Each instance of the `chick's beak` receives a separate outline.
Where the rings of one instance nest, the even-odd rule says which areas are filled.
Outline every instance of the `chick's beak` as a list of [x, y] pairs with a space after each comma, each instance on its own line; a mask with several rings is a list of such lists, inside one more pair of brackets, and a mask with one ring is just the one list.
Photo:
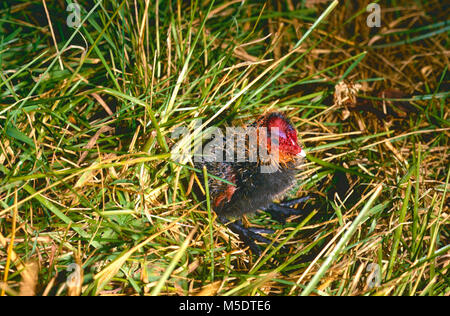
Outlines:
[[303, 158], [306, 157], [306, 153], [302, 148], [301, 151], [295, 156]]

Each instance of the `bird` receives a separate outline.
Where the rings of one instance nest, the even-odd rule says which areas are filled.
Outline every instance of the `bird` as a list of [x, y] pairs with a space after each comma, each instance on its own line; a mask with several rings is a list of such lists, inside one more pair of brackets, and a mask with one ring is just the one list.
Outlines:
[[[234, 142], [234, 137], [230, 143], [229, 132], [223, 141], [212, 140], [217, 146], [212, 148], [213, 155], [205, 155], [193, 163], [199, 174], [205, 166], [208, 176], [208, 183], [211, 205], [219, 220], [232, 231], [238, 234], [240, 238], [251, 250], [256, 255], [262, 254], [255, 241], [269, 244], [270, 240], [260, 234], [273, 233], [272, 229], [249, 227], [244, 227], [241, 219], [243, 215], [254, 213], [259, 210], [268, 212], [276, 220], [283, 223], [288, 216], [299, 213], [292, 206], [306, 201], [309, 197], [296, 199], [276, 204], [273, 200], [281, 200], [296, 183], [297, 168], [306, 156], [305, 152], [298, 142], [298, 133], [289, 119], [283, 114], [279, 112], [268, 112], [258, 117], [254, 122], [242, 129], [238, 129], [237, 136], [243, 138], [244, 145]], [[241, 153], [241, 160], [237, 159]]]

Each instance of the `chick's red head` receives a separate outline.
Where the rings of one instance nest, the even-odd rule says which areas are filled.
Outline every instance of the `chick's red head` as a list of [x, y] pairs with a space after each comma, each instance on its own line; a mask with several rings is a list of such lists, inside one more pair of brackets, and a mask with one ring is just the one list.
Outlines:
[[268, 137], [268, 141], [270, 144], [270, 137], [273, 136], [277, 137], [279, 146], [278, 148], [281, 158], [283, 158], [304, 157], [305, 153], [301, 147], [298, 143], [297, 132], [288, 119], [281, 114], [277, 113], [271, 113], [266, 117], [265, 124], [267, 128], [269, 133]]

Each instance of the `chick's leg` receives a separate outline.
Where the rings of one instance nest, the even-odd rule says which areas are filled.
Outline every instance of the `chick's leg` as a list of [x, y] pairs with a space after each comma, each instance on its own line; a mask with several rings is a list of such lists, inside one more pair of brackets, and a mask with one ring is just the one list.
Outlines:
[[240, 220], [236, 221], [231, 221], [227, 218], [223, 216], [220, 216], [219, 219], [223, 224], [227, 226], [230, 230], [239, 235], [242, 242], [251, 249], [251, 250], [255, 255], [260, 256], [261, 252], [255, 241], [258, 241], [269, 245], [272, 241], [260, 235], [265, 233], [270, 234], [274, 233], [274, 231], [270, 229], [259, 228], [249, 227], [245, 228]]
[[289, 216], [294, 215], [302, 214], [303, 212], [302, 208], [294, 208], [291, 206], [305, 202], [311, 198], [307, 196], [308, 197], [299, 198], [279, 203], [273, 203], [261, 210], [270, 214], [273, 219], [283, 224], [284, 224], [286, 220]]

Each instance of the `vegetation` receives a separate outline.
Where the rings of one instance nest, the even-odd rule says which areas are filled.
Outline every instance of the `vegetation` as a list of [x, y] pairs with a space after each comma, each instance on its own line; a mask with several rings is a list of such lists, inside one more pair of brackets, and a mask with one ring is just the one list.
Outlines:
[[[55, 1], [1, 1], [0, 7], [0, 292], [5, 295], [450, 295], [449, 165], [449, 12], [443, 1], [381, 1], [381, 27], [368, 27], [367, 21], [372, 11], [365, 11], [370, 1], [229, 1], [133, 0], [101, 1]], [[244, 125], [266, 111], [286, 112], [298, 130], [308, 156], [298, 175], [298, 186], [289, 194], [293, 197], [311, 196], [303, 216], [292, 216], [283, 226], [262, 212], [248, 218], [247, 225], [276, 229], [276, 233], [267, 237], [277, 242], [268, 246], [260, 258], [253, 256], [228, 229], [219, 223], [197, 186], [192, 164], [173, 161], [170, 151], [178, 140], [170, 136], [177, 126], [192, 128], [199, 117], [206, 126]]]

